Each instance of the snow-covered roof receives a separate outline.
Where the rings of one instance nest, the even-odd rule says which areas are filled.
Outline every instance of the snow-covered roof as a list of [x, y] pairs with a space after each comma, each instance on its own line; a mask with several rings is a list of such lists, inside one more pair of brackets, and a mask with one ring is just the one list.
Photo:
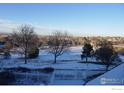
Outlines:
[[104, 74], [100, 76], [95, 79], [88, 82], [87, 85], [124, 85], [124, 72], [123, 74], [124, 70], [124, 63], [120, 65], [110, 71], [109, 71]]

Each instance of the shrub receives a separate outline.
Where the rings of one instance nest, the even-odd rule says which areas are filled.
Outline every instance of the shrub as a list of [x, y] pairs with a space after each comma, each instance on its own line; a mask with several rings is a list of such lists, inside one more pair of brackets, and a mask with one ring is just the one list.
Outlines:
[[28, 55], [29, 58], [34, 58], [38, 57], [39, 53], [39, 49], [37, 48], [31, 48], [30, 50], [29, 48]]

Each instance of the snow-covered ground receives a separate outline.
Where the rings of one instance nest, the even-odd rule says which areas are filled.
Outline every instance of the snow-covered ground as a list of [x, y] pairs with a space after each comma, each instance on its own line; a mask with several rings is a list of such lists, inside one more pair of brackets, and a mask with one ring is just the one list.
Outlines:
[[[41, 50], [40, 53], [39, 57], [35, 59], [31, 59], [27, 60], [30, 61], [26, 64], [24, 64], [24, 60], [19, 58], [20, 56], [21, 55], [13, 54], [12, 55], [10, 59], [3, 59], [1, 60], [1, 64], [3, 68], [8, 68], [21, 66], [19, 67], [25, 67], [33, 69], [39, 68], [50, 67], [54, 67], [56, 69], [87, 69], [87, 65], [82, 63], [78, 63], [81, 61], [81, 53], [82, 47], [71, 47], [70, 50], [57, 58], [57, 63], [55, 64], [53, 64], [54, 58], [55, 57], [46, 50]], [[93, 64], [88, 64], [88, 69], [104, 69], [104, 66]], [[89, 61], [94, 61], [92, 60], [97, 61], [93, 58], [89, 58]]]
[[[53, 63], [54, 56], [51, 54], [46, 50], [41, 50], [40, 53], [39, 57], [35, 59], [29, 59], [27, 64], [24, 64], [24, 60], [22, 58], [18, 58], [21, 56], [13, 53], [10, 59], [4, 59], [0, 60], [0, 67], [3, 68], [10, 68], [23, 67], [28, 68], [33, 70], [34, 69], [42, 69], [46, 67], [51, 67], [55, 69], [53, 73], [47, 74], [46, 74], [39, 72], [28, 72], [24, 73], [20, 72], [15, 72], [16, 76], [19, 79], [15, 82], [18, 84], [36, 84], [40, 85], [44, 84], [55, 85], [82, 85], [85, 83], [85, 79], [89, 76], [96, 75], [94, 74], [104, 73], [105, 71], [105, 66], [96, 64], [88, 63], [89, 64], [84, 63], [80, 63], [80, 62], [86, 60], [81, 60], [81, 55], [82, 47], [78, 46], [80, 47], [71, 47], [70, 50], [57, 58], [57, 62], [58, 63], [54, 64]], [[88, 60], [94, 62], [96, 61], [95, 58], [89, 58]], [[119, 56], [122, 58], [123, 60], [123, 56]]]

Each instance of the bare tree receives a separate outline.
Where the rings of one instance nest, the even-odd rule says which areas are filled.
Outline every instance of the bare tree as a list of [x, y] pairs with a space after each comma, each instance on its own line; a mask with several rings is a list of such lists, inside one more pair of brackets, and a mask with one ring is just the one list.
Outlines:
[[54, 63], [56, 63], [56, 61], [57, 57], [62, 55], [64, 52], [68, 51], [69, 45], [69, 37], [68, 33], [65, 32], [65, 33], [58, 31], [54, 31], [50, 37], [49, 35], [49, 43], [48, 41], [49, 48], [49, 52], [53, 54], [54, 56]]
[[25, 61], [25, 65], [27, 63], [28, 53], [29, 49], [33, 48], [38, 47], [38, 37], [34, 32], [34, 28], [32, 26], [28, 25], [24, 25], [20, 26], [17, 30], [18, 31], [13, 32], [12, 36], [13, 40], [13, 43], [17, 45], [21, 50], [23, 53], [25, 57], [24, 56]]

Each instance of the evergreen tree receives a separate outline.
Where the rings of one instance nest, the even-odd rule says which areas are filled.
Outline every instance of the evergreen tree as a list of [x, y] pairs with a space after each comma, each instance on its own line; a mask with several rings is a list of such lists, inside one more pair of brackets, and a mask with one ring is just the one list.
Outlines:
[[85, 44], [84, 44], [82, 53], [85, 57], [86, 59], [86, 63], [89, 55], [90, 57], [91, 52], [93, 51], [93, 47], [89, 42], [85, 42]]

